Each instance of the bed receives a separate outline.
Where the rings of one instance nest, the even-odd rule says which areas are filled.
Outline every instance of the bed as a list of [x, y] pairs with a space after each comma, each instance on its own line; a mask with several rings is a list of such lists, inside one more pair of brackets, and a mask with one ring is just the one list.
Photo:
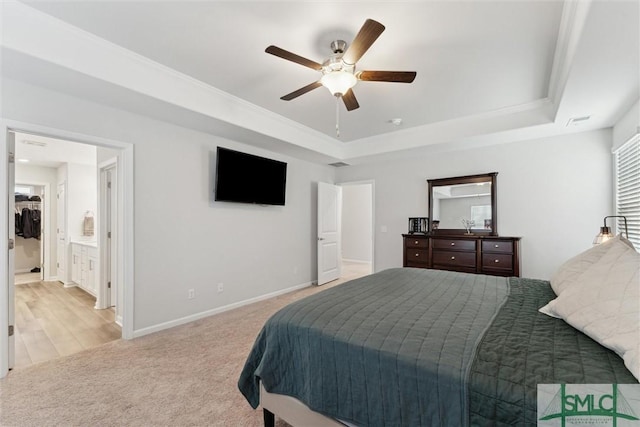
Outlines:
[[[396, 426], [535, 425], [537, 421], [537, 385], [562, 383], [593, 384], [609, 383], [636, 384], [637, 380], [616, 352], [600, 344], [562, 319], [540, 313], [539, 309], [558, 297], [548, 281], [520, 278], [509, 278], [436, 270], [394, 268], [342, 284], [289, 305], [272, 316], [258, 335], [239, 379], [238, 386], [252, 407], [264, 406], [266, 425], [273, 422], [272, 411], [293, 424], [302, 419], [302, 425], [341, 423], [359, 426], [375, 425]], [[309, 422], [309, 413], [319, 416]]]

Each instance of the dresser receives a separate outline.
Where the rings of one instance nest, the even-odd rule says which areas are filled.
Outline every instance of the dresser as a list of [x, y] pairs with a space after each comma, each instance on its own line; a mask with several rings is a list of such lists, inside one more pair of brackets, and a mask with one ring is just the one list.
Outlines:
[[427, 268], [502, 276], [520, 276], [519, 237], [488, 236], [478, 235], [455, 235], [449, 236], [441, 235], [403, 234], [403, 267]]

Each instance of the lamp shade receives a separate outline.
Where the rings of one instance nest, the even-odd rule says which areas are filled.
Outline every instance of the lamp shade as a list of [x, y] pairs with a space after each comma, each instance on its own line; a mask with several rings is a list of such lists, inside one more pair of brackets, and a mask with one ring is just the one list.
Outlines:
[[622, 218], [624, 221], [625, 233], [628, 239], [629, 233], [628, 235], [628, 231], [627, 218], [624, 216], [605, 216], [604, 221], [603, 227], [600, 227], [600, 233], [594, 238], [593, 245], [601, 244], [614, 237], [611, 232], [611, 228], [606, 225], [607, 218]]
[[334, 96], [342, 96], [357, 83], [357, 79], [354, 74], [346, 71], [333, 71], [323, 75], [320, 81], [322, 85], [326, 87]]
[[604, 226], [605, 227], [600, 227], [600, 232], [595, 238], [593, 242], [593, 245], [597, 245], [603, 243], [612, 238], [613, 238], [610, 227]]

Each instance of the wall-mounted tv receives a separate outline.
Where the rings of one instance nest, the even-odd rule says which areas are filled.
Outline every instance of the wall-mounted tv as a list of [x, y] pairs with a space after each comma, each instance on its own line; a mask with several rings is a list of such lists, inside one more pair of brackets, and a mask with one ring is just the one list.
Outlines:
[[287, 163], [253, 155], [217, 146], [215, 182], [215, 201], [222, 201], [267, 205], [285, 205]]

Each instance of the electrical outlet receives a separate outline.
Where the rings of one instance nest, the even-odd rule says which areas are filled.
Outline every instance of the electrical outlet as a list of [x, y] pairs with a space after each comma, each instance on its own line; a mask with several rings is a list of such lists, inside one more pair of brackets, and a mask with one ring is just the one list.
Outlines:
[[223, 292], [224, 288], [224, 284], [222, 283], [218, 283], [218, 285], [217, 289], [218, 293], [219, 293]]
[[188, 292], [188, 299], [194, 299], [195, 297], [195, 290], [193, 289], [189, 289]]

